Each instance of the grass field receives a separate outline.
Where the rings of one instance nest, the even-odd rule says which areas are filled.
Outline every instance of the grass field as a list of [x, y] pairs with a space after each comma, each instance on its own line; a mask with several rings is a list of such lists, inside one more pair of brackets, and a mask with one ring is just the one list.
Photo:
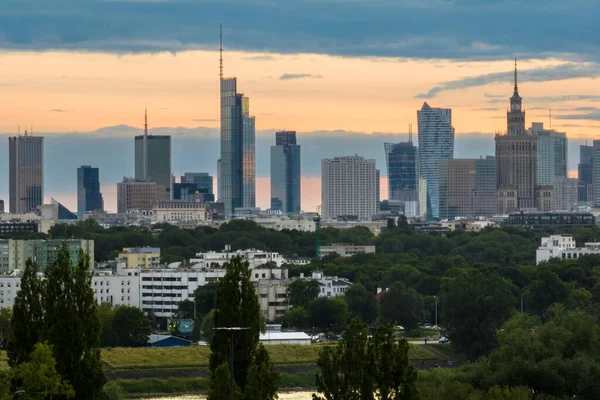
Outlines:
[[[102, 359], [110, 368], [117, 370], [156, 369], [182, 369], [207, 367], [209, 363], [210, 348], [206, 346], [193, 346], [191, 347], [154, 348], [121, 348], [101, 349]], [[279, 366], [315, 365], [319, 352], [323, 346], [319, 345], [304, 346], [296, 345], [272, 345], [267, 347], [273, 362]], [[410, 345], [410, 359], [415, 360], [434, 360], [441, 359], [439, 355], [428, 350], [429, 346], [417, 345]], [[7, 369], [7, 364], [6, 352], [0, 350], [0, 369]]]

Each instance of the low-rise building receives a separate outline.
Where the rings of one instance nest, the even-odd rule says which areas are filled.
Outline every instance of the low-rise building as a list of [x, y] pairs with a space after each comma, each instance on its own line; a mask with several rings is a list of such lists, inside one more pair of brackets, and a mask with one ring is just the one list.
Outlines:
[[280, 267], [288, 261], [280, 253], [274, 252], [268, 252], [254, 249], [231, 251], [229, 246], [226, 246], [225, 251], [219, 252], [212, 252], [197, 253], [195, 258], [188, 260], [194, 269], [203, 268], [217, 268], [221, 267], [235, 257], [240, 256], [244, 261], [248, 261], [250, 268], [255, 268], [267, 263], [273, 263], [277, 266]]
[[273, 229], [278, 231], [287, 230], [295, 230], [303, 232], [315, 232], [316, 228], [316, 223], [312, 218], [294, 217], [274, 217], [270, 218], [258, 218], [253, 220], [260, 226], [270, 229]]
[[100, 304], [105, 302], [109, 303], [113, 306], [124, 305], [140, 308], [140, 269], [131, 269], [122, 275], [103, 274], [93, 275], [91, 284], [94, 291], [94, 297], [97, 303]]
[[48, 240], [36, 239], [30, 240], [10, 239], [0, 240], [0, 272], [8, 272], [16, 270], [24, 270], [27, 260], [30, 258], [38, 264], [39, 269], [43, 271], [56, 260], [59, 250], [63, 243], [67, 244], [73, 266], [77, 265], [80, 249], [90, 255], [91, 262], [93, 263], [94, 255], [94, 240], [80, 239], [52, 239]]
[[343, 296], [348, 288], [353, 284], [350, 281], [344, 278], [340, 278], [336, 276], [325, 276], [322, 272], [318, 271], [314, 271], [309, 277], [301, 273], [299, 277], [292, 278], [292, 281], [298, 279], [311, 280], [319, 282], [320, 288], [319, 297], [332, 297]]
[[528, 229], [536, 231], [540, 231], [548, 229], [575, 228], [590, 228], [594, 227], [596, 223], [595, 218], [591, 213], [577, 212], [542, 212], [531, 211], [527, 212], [512, 213], [504, 223], [505, 225], [514, 226], [521, 226]]
[[572, 236], [564, 235], [552, 235], [552, 236], [541, 239], [541, 243], [536, 252], [536, 264], [547, 261], [554, 258], [563, 259], [577, 259], [583, 256], [590, 255], [600, 255], [600, 243], [594, 242], [589, 242], [584, 244], [584, 247], [576, 247], [576, 244]]
[[320, 253], [321, 257], [333, 254], [337, 254], [342, 257], [350, 257], [354, 255], [361, 254], [375, 253], [375, 249], [376, 249], [374, 245], [359, 245], [341, 244], [333, 244], [330, 246], [322, 246], [320, 249]]
[[125, 263], [128, 268], [158, 268], [160, 265], [160, 259], [161, 253], [160, 248], [144, 247], [139, 248], [124, 248], [122, 253], [119, 254], [118, 261]]
[[192, 202], [177, 200], [167, 200], [154, 203], [153, 208], [153, 212], [156, 222], [167, 222], [171, 223], [176, 222], [194, 222], [205, 221], [207, 218], [207, 214], [206, 203], [202, 202]]

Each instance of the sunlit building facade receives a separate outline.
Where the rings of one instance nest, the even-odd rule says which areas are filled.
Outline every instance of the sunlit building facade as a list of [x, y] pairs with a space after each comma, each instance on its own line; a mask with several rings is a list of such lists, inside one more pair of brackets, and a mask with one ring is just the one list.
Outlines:
[[34, 211], [43, 204], [44, 198], [44, 159], [43, 155], [44, 143], [43, 137], [31, 136], [26, 133], [21, 136], [9, 137], [9, 203], [10, 213], [15, 214], [22, 214]]

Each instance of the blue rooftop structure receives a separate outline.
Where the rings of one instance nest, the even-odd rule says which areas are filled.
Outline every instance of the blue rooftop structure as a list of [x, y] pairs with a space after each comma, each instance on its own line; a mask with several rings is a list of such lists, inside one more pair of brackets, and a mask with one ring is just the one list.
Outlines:
[[151, 347], [187, 347], [191, 346], [191, 341], [177, 337], [169, 335], [164, 335], [156, 334], [149, 336], [148, 341]]

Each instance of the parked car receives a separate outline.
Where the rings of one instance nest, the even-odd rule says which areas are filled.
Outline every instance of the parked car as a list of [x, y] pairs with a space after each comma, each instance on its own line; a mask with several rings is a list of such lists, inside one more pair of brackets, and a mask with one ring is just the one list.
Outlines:
[[438, 342], [441, 343], [447, 343], [448, 341], [448, 339], [444, 336], [445, 337], [441, 337]]

